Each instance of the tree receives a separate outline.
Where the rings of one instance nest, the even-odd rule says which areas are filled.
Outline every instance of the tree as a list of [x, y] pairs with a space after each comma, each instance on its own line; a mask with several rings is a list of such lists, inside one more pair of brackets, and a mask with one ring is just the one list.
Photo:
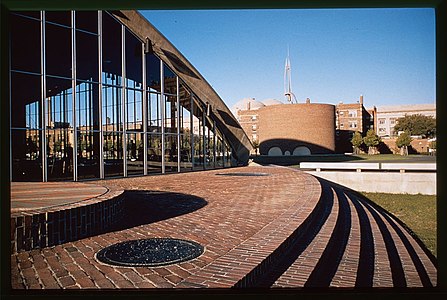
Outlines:
[[360, 147], [363, 143], [363, 139], [360, 132], [358, 131], [356, 131], [353, 136], [351, 140], [352, 145], [354, 148], [354, 154], [359, 154], [360, 152]]
[[257, 157], [259, 145], [259, 141], [257, 140], [253, 140], [252, 142], [253, 148], [255, 149], [255, 153]]
[[375, 133], [373, 129], [369, 129], [367, 132], [366, 136], [363, 139], [363, 141], [368, 148], [368, 153], [369, 155], [378, 153], [376, 148], [377, 146], [380, 142], [381, 141], [379, 136], [376, 134]]
[[411, 136], [410, 136], [409, 132], [405, 131], [404, 132], [400, 134], [396, 141], [396, 145], [400, 150], [400, 154], [403, 155], [408, 155], [408, 147], [410, 144], [412, 140]]
[[436, 134], [436, 119], [431, 116], [425, 116], [421, 114], [417, 114], [413, 115], [406, 115], [403, 117], [396, 119], [397, 123], [394, 127], [395, 132], [402, 131], [407, 131], [411, 135], [420, 135], [426, 137], [434, 137]]

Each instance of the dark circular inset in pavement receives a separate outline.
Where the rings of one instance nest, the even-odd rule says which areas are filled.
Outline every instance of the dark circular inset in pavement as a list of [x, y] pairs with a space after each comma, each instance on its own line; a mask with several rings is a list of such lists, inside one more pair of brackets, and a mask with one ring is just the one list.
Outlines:
[[218, 173], [215, 175], [226, 176], [268, 176], [271, 174], [265, 173], [248, 173], [244, 172], [246, 173]]
[[251, 173], [247, 172], [243, 172], [239, 173], [218, 173], [215, 175], [226, 176], [268, 176], [271, 174], [265, 173], [255, 172]]
[[151, 267], [169, 265], [193, 259], [201, 255], [204, 251], [204, 247], [196, 242], [178, 239], [168, 238], [150, 238], [152, 239], [135, 240], [118, 243], [105, 248], [99, 251], [96, 255], [97, 259], [102, 262], [113, 265], [133, 267], [134, 266], [147, 266]]

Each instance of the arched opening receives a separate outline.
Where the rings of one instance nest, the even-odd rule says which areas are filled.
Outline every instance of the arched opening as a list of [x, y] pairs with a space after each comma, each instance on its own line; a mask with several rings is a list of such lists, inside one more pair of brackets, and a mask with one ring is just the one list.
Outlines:
[[271, 147], [268, 152], [268, 156], [282, 156], [282, 152], [281, 148], [277, 147]]
[[295, 156], [300, 156], [311, 155], [311, 152], [309, 148], [304, 146], [299, 146], [294, 149], [293, 154]]

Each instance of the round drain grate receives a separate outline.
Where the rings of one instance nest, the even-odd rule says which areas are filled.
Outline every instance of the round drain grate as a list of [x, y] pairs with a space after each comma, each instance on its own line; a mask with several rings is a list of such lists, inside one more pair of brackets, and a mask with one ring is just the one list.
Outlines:
[[268, 176], [271, 174], [265, 173], [249, 173], [245, 172], [247, 173], [218, 173], [215, 175], [226, 176]]
[[96, 255], [97, 259], [104, 263], [121, 266], [159, 266], [177, 263], [193, 259], [201, 255], [204, 251], [204, 247], [197, 243], [192, 241], [168, 238], [153, 238], [149, 239], [128, 241], [115, 244], [100, 250]]

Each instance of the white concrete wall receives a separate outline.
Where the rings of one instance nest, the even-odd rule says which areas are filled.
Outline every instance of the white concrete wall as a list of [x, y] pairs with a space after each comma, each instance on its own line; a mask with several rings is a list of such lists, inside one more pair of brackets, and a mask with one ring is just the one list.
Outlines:
[[352, 172], [322, 171], [318, 172], [314, 171], [305, 171], [305, 172], [313, 175], [336, 183], [347, 187], [357, 191], [366, 192], [374, 192], [398, 194], [415, 194], [436, 195], [436, 173], [417, 173], [377, 172], [369, 172], [365, 171], [359, 172]]

